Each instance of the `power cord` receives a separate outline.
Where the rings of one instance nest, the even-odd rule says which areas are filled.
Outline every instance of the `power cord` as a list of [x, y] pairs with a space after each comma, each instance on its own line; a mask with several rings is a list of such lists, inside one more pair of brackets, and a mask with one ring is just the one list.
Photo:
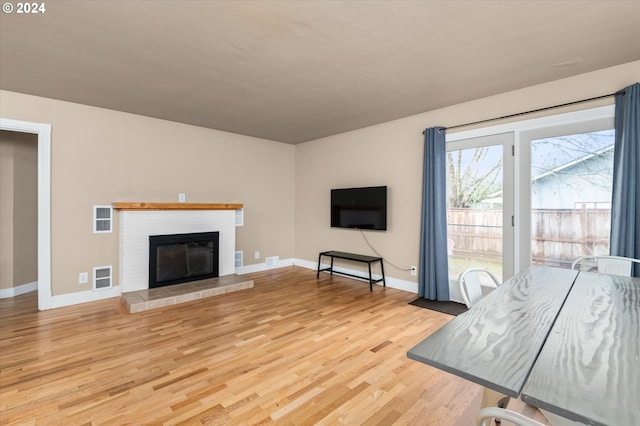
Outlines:
[[369, 247], [378, 257], [382, 258], [384, 262], [401, 271], [406, 271], [408, 272], [412, 270], [412, 268], [402, 268], [397, 266], [382, 256], [371, 244], [364, 233], [361, 229], [358, 229], [365, 241]]

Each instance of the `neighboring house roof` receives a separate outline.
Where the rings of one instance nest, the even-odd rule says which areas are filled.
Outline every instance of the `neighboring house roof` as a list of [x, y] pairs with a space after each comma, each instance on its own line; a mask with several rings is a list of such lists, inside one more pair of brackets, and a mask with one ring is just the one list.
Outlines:
[[547, 171], [537, 176], [532, 178], [532, 181], [537, 181], [549, 176], [568, 169], [585, 162], [591, 159], [601, 155], [609, 151], [613, 151], [615, 145], [610, 145], [594, 152], [568, 162]]
[[[532, 182], [535, 182], [569, 169], [579, 165], [591, 159], [599, 156], [613, 150], [615, 145], [609, 145], [605, 147], [583, 156], [572, 160], [547, 171], [537, 176], [532, 178]], [[485, 203], [490, 204], [502, 203], [502, 197], [503, 191], [501, 190], [491, 194], [485, 199], [482, 200], [479, 204]]]

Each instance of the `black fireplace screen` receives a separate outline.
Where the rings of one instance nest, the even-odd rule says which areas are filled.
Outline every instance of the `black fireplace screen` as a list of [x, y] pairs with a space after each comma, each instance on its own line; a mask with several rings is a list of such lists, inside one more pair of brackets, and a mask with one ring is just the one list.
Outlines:
[[197, 233], [149, 236], [149, 288], [153, 288], [219, 276], [219, 232], [204, 232]]

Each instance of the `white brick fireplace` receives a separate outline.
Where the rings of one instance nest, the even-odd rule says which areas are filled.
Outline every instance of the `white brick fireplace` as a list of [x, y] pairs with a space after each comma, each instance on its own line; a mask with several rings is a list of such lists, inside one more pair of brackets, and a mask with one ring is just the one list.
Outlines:
[[[137, 203], [147, 207], [140, 209], [122, 210], [120, 217], [120, 246], [119, 251], [120, 269], [120, 277], [119, 281], [122, 293], [149, 289], [149, 236], [154, 235], [180, 234], [202, 232], [219, 232], [219, 276], [226, 276], [235, 273], [235, 209], [205, 209], [200, 205], [195, 205], [197, 210], [189, 210], [187, 204], [171, 210], [152, 210], [148, 204]], [[117, 205], [125, 203], [114, 203], [115, 208], [123, 208]]]

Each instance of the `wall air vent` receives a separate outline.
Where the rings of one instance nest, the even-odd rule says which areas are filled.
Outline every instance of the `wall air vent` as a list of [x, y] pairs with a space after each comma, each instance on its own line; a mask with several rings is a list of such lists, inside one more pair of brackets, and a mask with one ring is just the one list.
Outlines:
[[96, 205], [93, 206], [94, 218], [93, 222], [94, 224], [94, 233], [112, 233], [112, 220], [113, 210], [111, 206], [100, 206]]
[[235, 222], [235, 226], [243, 226], [244, 224], [244, 212], [243, 208], [238, 208], [240, 209], [236, 209]]
[[267, 268], [271, 268], [278, 267], [279, 265], [279, 256], [273, 256], [271, 257], [267, 257], [266, 260], [266, 264]]
[[243, 251], [236, 251], [235, 254], [235, 268], [238, 268], [243, 266]]
[[102, 266], [93, 268], [93, 289], [96, 290], [107, 289], [112, 287], [112, 266]]

